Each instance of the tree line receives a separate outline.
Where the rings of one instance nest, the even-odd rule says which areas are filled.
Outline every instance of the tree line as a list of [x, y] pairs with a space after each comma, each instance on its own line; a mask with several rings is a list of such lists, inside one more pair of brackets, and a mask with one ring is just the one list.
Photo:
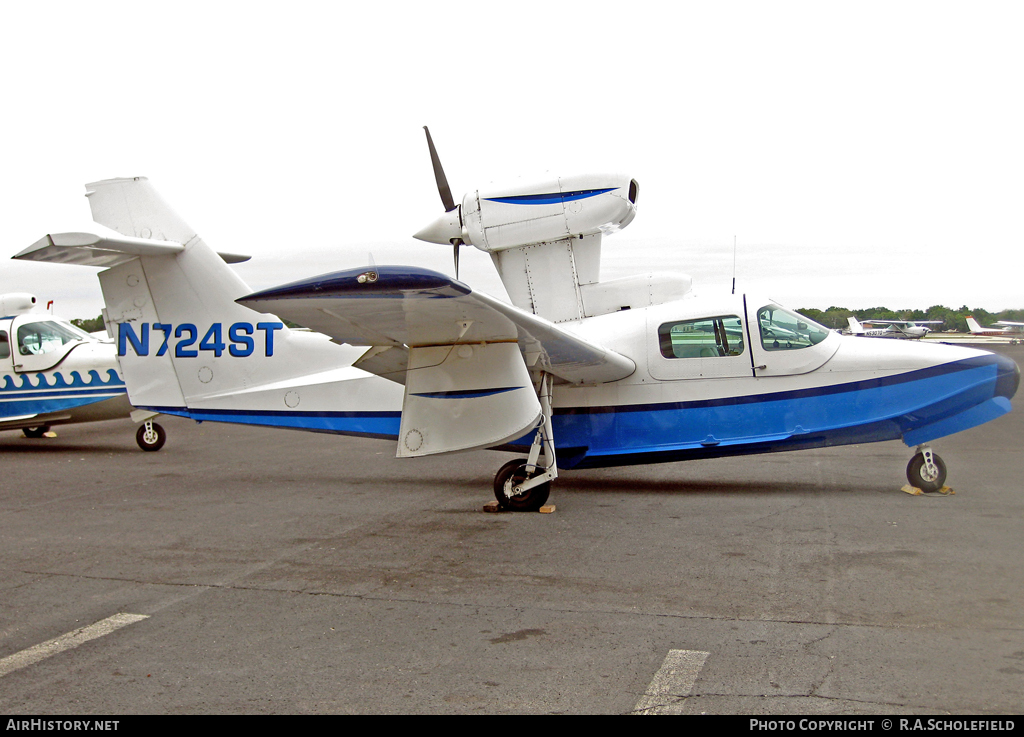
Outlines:
[[105, 329], [105, 327], [102, 315], [92, 319], [71, 319], [69, 322], [76, 327], [84, 331], [89, 333], [101, 331]]

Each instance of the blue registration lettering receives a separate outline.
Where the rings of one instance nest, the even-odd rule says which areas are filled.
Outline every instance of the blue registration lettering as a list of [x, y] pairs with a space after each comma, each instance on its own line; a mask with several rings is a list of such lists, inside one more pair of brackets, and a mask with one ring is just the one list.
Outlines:
[[175, 347], [175, 357], [181, 358], [188, 357], [198, 357], [198, 350], [187, 348], [195, 343], [198, 336], [198, 331], [195, 325], [186, 323], [178, 325], [174, 333], [176, 338], [181, 338], [183, 333], [188, 333], [189, 337], [184, 340], [179, 340]]
[[156, 354], [157, 357], [165, 355], [168, 347], [168, 341], [172, 333], [173, 326], [169, 324], [154, 323], [153, 326], [155, 329], [160, 330], [164, 333], [164, 338]]
[[229, 327], [229, 337], [232, 343], [229, 349], [230, 356], [241, 357], [246, 357], [252, 355], [254, 348], [254, 340], [250, 337], [253, 332], [253, 326], [248, 323], [235, 323]]
[[127, 343], [131, 343], [133, 349], [138, 356], [147, 356], [149, 352], [149, 323], [141, 323], [141, 339], [136, 334], [130, 323], [123, 322], [118, 324], [118, 356], [126, 356], [127, 352]]
[[273, 338], [274, 331], [283, 329], [284, 325], [281, 323], [257, 323], [256, 329], [265, 331], [265, 355], [268, 357], [273, 356], [274, 349]]
[[215, 357], [220, 357], [225, 347], [225, 344], [222, 339], [222, 323], [214, 323], [204, 336], [199, 346], [201, 350], [208, 350], [213, 351]]
[[[130, 346], [137, 356], [148, 356], [150, 348], [150, 328], [163, 332], [163, 338], [155, 354], [158, 358], [167, 354], [169, 350], [169, 341], [172, 336], [177, 339], [173, 354], [174, 358], [197, 358], [200, 351], [211, 351], [215, 357], [221, 357], [226, 348], [230, 356], [243, 358], [253, 355], [256, 347], [255, 330], [263, 333], [264, 355], [270, 357], [274, 355], [274, 338], [276, 332], [284, 329], [284, 324], [279, 322], [268, 322], [253, 324], [245, 322], [232, 323], [227, 332], [230, 345], [224, 341], [224, 323], [213, 323], [199, 340], [200, 331], [194, 323], [184, 323], [177, 325], [162, 323], [139, 323], [137, 332], [133, 324], [118, 322], [118, 356], [125, 356]], [[198, 341], [198, 349], [194, 347]]]

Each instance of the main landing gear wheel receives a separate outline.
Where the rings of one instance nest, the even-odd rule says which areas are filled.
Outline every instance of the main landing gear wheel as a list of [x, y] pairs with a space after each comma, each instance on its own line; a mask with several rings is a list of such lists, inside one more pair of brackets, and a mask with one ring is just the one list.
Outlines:
[[[926, 449], [914, 455], [907, 466], [907, 478], [911, 486], [918, 488], [927, 493], [937, 492], [944, 487], [947, 473], [946, 465], [939, 455]], [[931, 464], [929, 464], [926, 455], [930, 456]]]
[[136, 434], [136, 442], [143, 451], [157, 451], [161, 449], [166, 441], [167, 437], [166, 431], [157, 423], [146, 421], [138, 430]]
[[494, 492], [500, 508], [504, 510], [517, 511], [537, 511], [544, 505], [548, 498], [550, 490], [550, 481], [540, 484], [518, 494], [509, 495], [512, 489], [527, 480], [526, 466], [527, 459], [517, 459], [507, 463], [500, 468], [494, 479]]
[[27, 438], [37, 439], [43, 437], [46, 432], [49, 432], [50, 426], [46, 425], [42, 426], [27, 428], [23, 428], [23, 435]]

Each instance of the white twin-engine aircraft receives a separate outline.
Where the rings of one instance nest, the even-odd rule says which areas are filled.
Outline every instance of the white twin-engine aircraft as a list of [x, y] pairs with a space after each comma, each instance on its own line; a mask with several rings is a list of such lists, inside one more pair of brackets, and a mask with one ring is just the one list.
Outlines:
[[[50, 234], [14, 258], [100, 266], [107, 324], [117, 338], [119, 360], [133, 405], [198, 420], [244, 423], [396, 440], [399, 458], [487, 448], [527, 454], [502, 466], [494, 480], [495, 497], [504, 509], [537, 510], [544, 504], [559, 468], [587, 468], [740, 455], [897, 439], [919, 448], [907, 467], [910, 484], [931, 492], [944, 486], [946, 465], [926, 444], [1008, 413], [1020, 376], [1015, 362], [987, 352], [944, 345], [862, 340], [841, 336], [765, 298], [750, 295], [690, 296], [687, 276], [648, 274], [602, 282], [599, 268], [602, 237], [629, 224], [636, 214], [637, 183], [624, 176], [582, 176], [494, 192], [474, 191], [455, 204], [431, 143], [431, 153], [446, 213], [417, 237], [454, 246], [471, 245], [491, 255], [513, 304], [487, 296], [444, 274], [416, 267], [384, 266], [334, 272], [255, 293], [162, 201], [144, 178], [107, 180], [86, 186], [94, 220], [124, 235]], [[289, 330], [284, 318], [314, 331]]]
[[0, 294], [0, 430], [20, 430], [27, 438], [41, 438], [55, 425], [107, 420], [131, 417], [142, 424], [136, 433], [136, 441], [142, 450], [157, 451], [165, 444], [166, 432], [153, 419], [155, 412], [135, 410], [129, 403], [124, 381], [120, 377], [113, 342], [86, 333], [66, 321], [48, 314], [33, 312], [37, 302], [36, 297], [28, 293]]

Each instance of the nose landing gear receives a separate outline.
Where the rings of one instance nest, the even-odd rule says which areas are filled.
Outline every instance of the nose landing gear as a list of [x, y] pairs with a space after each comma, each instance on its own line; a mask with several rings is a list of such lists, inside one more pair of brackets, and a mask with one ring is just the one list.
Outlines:
[[939, 455], [935, 453], [928, 446], [921, 446], [908, 464], [906, 473], [908, 481], [912, 487], [915, 487], [926, 493], [938, 492], [945, 484], [947, 470], [944, 462]]

